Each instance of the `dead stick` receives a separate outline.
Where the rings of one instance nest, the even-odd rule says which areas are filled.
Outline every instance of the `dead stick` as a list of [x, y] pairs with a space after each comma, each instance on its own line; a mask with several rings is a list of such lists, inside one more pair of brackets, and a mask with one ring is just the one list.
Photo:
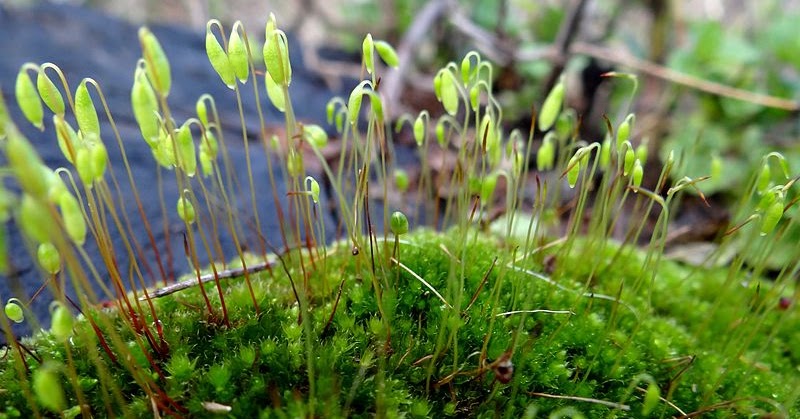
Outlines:
[[[194, 278], [179, 282], [157, 289], [150, 294], [150, 299], [160, 298], [198, 285], [198, 281], [203, 284], [214, 281], [215, 277], [213, 273], [203, 275], [198, 278]], [[219, 279], [228, 279], [239, 276], [245, 275], [245, 268], [234, 268], [218, 272], [216, 278]], [[247, 273], [256, 273], [271, 269], [275, 266], [275, 262], [262, 262], [251, 266], [246, 269]], [[144, 296], [138, 299], [143, 301], [148, 298]]]

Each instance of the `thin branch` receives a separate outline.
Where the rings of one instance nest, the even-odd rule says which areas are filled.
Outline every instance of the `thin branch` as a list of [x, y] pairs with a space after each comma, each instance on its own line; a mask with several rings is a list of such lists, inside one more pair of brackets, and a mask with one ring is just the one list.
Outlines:
[[528, 392], [528, 395], [536, 397], [540, 397], [558, 399], [563, 399], [598, 404], [625, 411], [630, 411], [630, 406], [628, 405], [612, 402], [597, 399], [574, 396], [558, 395], [549, 394], [545, 393], [533, 392]]
[[[215, 280], [214, 273], [202, 275], [198, 278], [187, 279], [158, 289], [150, 293], [150, 299], [160, 298], [198, 285], [198, 282], [204, 284]], [[275, 266], [275, 262], [263, 262], [250, 266], [246, 270], [243, 268], [236, 268], [220, 271], [216, 274], [218, 279], [229, 279], [235, 277], [242, 276], [247, 272], [248, 274], [260, 272], [271, 269]], [[141, 301], [147, 300], [147, 296], [143, 296], [138, 299]]]

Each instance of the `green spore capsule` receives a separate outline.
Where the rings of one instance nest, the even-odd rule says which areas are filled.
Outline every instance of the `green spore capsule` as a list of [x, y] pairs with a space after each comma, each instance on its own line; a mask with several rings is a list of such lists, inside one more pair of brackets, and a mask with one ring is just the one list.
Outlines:
[[265, 74], [265, 87], [269, 98], [274, 107], [281, 112], [285, 112], [285, 98], [284, 94], [283, 89], [280, 85], [275, 82], [269, 74]]
[[45, 104], [54, 114], [61, 115], [65, 114], [65, 106], [63, 98], [60, 91], [58, 89], [55, 84], [46, 73], [44, 69], [40, 68], [37, 75], [36, 87], [42, 100]]
[[164, 97], [168, 96], [171, 88], [171, 74], [170, 65], [161, 45], [153, 33], [147, 27], [143, 27], [139, 29], [138, 35], [143, 53], [143, 57], [147, 65], [146, 69], [148, 77], [151, 82], [154, 89]]
[[74, 321], [72, 314], [62, 302], [55, 301], [50, 305], [51, 319], [51, 333], [55, 338], [63, 341], [71, 337]]
[[539, 114], [538, 123], [540, 131], [547, 131], [552, 127], [561, 111], [565, 92], [565, 88], [562, 76], [550, 92], [543, 103], [541, 110]]
[[355, 124], [358, 120], [364, 92], [363, 83], [361, 83], [352, 91], [349, 97], [347, 106], [348, 110], [348, 116], [350, 124]]
[[[178, 199], [176, 207], [179, 216], [185, 223], [189, 224], [193, 224], [196, 220], [196, 213], [193, 204], [186, 196], [182, 195]], [[188, 190], [185, 190], [184, 193], [188, 193]]]
[[567, 177], [568, 183], [570, 188], [574, 188], [576, 186], [578, 178], [580, 173], [581, 167], [581, 163], [574, 157], [572, 157], [568, 164], [569, 169], [567, 173]]
[[37, 251], [37, 259], [41, 267], [47, 272], [54, 275], [60, 271], [61, 264], [59, 252], [52, 243], [47, 242], [39, 244]]
[[158, 100], [151, 84], [147, 79], [145, 71], [140, 65], [135, 72], [134, 81], [131, 93], [131, 102], [134, 115], [141, 132], [144, 139], [151, 147], [155, 147], [159, 140], [160, 122], [158, 116]]
[[44, 166], [39, 156], [31, 144], [15, 130], [10, 130], [5, 150], [9, 165], [14, 173], [15, 177], [21, 185], [24, 191], [40, 199], [46, 199], [50, 188], [50, 182], [44, 170], [41, 170]]
[[84, 79], [79, 85], [75, 94], [75, 115], [79, 129], [85, 135], [92, 135], [100, 138], [100, 129], [98, 115], [92, 99], [87, 87], [87, 83]]
[[210, 29], [214, 20], [208, 22], [206, 32], [205, 41], [206, 55], [213, 68], [225, 85], [231, 89], [234, 89], [236, 82], [235, 74], [228, 55], [216, 37]]
[[264, 44], [263, 51], [264, 62], [268, 73], [277, 84], [287, 86], [291, 83], [291, 78], [292, 72], [289, 55], [288, 46], [288, 42], [284, 33], [279, 28], [266, 33], [266, 40]]
[[455, 116], [458, 112], [459, 106], [459, 101], [458, 92], [454, 77], [449, 71], [440, 71], [440, 78], [441, 88], [440, 86], [441, 95], [440, 99], [445, 109], [451, 116]]
[[756, 182], [756, 188], [759, 193], [763, 194], [769, 187], [771, 183], [771, 171], [770, 167], [768, 163], [764, 163], [761, 167]]
[[628, 176], [633, 168], [636, 158], [635, 153], [631, 147], [627, 147], [626, 152], [624, 156], [623, 173], [624, 176]]
[[55, 127], [58, 145], [62, 153], [69, 162], [73, 164], [76, 152], [81, 145], [77, 134], [67, 121], [60, 115], [54, 115], [53, 122]]
[[765, 236], [773, 231], [783, 216], [784, 210], [784, 206], [783, 197], [781, 196], [769, 205], [763, 215], [760, 230], [760, 235]]
[[44, 130], [43, 120], [44, 114], [41, 100], [38, 92], [24, 66], [17, 75], [15, 86], [15, 95], [17, 102], [25, 117], [28, 121], [40, 130]]
[[399, 59], [397, 54], [395, 50], [388, 42], [380, 40], [374, 41], [374, 47], [378, 54], [381, 58], [389, 67], [396, 68], [399, 66]]
[[180, 127], [175, 137], [176, 145], [178, 156], [178, 164], [190, 178], [196, 174], [197, 162], [196, 153], [192, 134], [188, 121]]
[[230, 38], [228, 44], [228, 57], [234, 73], [241, 83], [245, 83], [249, 76], [249, 60], [246, 46], [238, 30], [242, 26], [240, 22], [236, 22], [233, 26]]
[[645, 392], [645, 396], [642, 404], [642, 408], [641, 412], [643, 417], [647, 416], [653, 411], [660, 401], [660, 390], [657, 384], [651, 382], [649, 383]]
[[50, 242], [50, 235], [59, 230], [53, 218], [44, 201], [35, 198], [28, 194], [24, 194], [18, 210], [17, 220], [23, 231], [28, 237], [38, 243]]
[[611, 159], [611, 139], [609, 135], [607, 135], [601, 145], [599, 156], [599, 166], [603, 169], [607, 169], [610, 167]]
[[94, 181], [94, 170], [90, 150], [86, 147], [82, 147], [77, 151], [75, 161], [75, 167], [83, 184], [90, 187]]
[[8, 318], [14, 322], [18, 324], [24, 322], [24, 311], [21, 305], [19, 300], [15, 298], [10, 298], [5, 306], [5, 313]]
[[544, 138], [536, 156], [537, 166], [538, 170], [550, 170], [554, 167], [555, 157], [555, 150], [554, 139], [556, 134], [549, 132]]
[[323, 148], [327, 145], [328, 141], [328, 136], [324, 129], [318, 125], [314, 124], [304, 125], [303, 132], [305, 140], [315, 148], [319, 149]]
[[631, 171], [631, 184], [636, 188], [640, 188], [643, 178], [643, 168], [641, 163], [639, 159], [636, 159], [633, 167]]
[[59, 203], [65, 228], [71, 239], [78, 245], [83, 245], [87, 232], [87, 226], [78, 201], [71, 193], [64, 191], [59, 198]]
[[403, 212], [396, 211], [391, 214], [390, 220], [390, 228], [393, 234], [397, 236], [405, 234], [409, 231], [409, 223], [407, 218]]
[[363, 62], [368, 74], [372, 74], [374, 71], [374, 45], [372, 35], [368, 33], [365, 37], [362, 43], [362, 56]]
[[205, 98], [202, 97], [196, 101], [196, 113], [198, 118], [203, 126], [208, 129], [209, 125], [207, 107]]
[[307, 185], [309, 195], [311, 196], [313, 202], [316, 204], [319, 202], [320, 191], [320, 187], [317, 181], [311, 176], [307, 176], [305, 180]]
[[626, 141], [630, 138], [630, 134], [633, 128], [635, 121], [635, 114], [629, 114], [625, 119], [619, 126], [617, 130], [617, 146], [620, 147]]
[[396, 188], [402, 193], [407, 191], [410, 183], [408, 173], [404, 170], [399, 168], [394, 170], [394, 180]]
[[423, 145], [425, 137], [425, 121], [422, 113], [421, 112], [414, 122], [413, 127], [413, 132], [414, 138], [418, 146], [420, 147]]
[[46, 363], [33, 372], [32, 384], [32, 388], [41, 406], [55, 413], [61, 413], [66, 407], [66, 400], [62, 386], [61, 378], [56, 366], [50, 363]]

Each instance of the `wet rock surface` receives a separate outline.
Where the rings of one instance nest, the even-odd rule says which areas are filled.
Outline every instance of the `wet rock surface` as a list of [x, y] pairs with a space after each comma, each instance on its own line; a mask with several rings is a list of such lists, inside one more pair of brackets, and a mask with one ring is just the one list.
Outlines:
[[[153, 257], [157, 251], [166, 265], [169, 252], [172, 260], [166, 268], [169, 272], [184, 273], [188, 270], [183, 244], [184, 224], [173, 212], [178, 193], [172, 172], [163, 170], [160, 182], [150, 149], [142, 139], [131, 110], [130, 93], [135, 65], [141, 54], [135, 26], [85, 8], [50, 4], [27, 9], [17, 9], [0, 6], [0, 87], [13, 119], [38, 150], [46, 164], [51, 168], [70, 167], [57, 145], [49, 111], [45, 111], [45, 132], [40, 132], [25, 121], [16, 105], [13, 92], [16, 75], [23, 62], [54, 63], [60, 67], [73, 91], [83, 77], [91, 77], [100, 84], [120, 133], [136, 186], [140, 194], [145, 218], [152, 224], [156, 248], [152, 248], [121, 158], [120, 150], [108, 120], [100, 109], [103, 139], [108, 149], [112, 169], [121, 189], [115, 206], [125, 210], [134, 228], [133, 237], [143, 250], [152, 272], [143, 272], [147, 283], [161, 279]], [[226, 133], [225, 140], [237, 175], [243, 183], [246, 179], [246, 161], [235, 94], [223, 85], [206, 58], [203, 34], [173, 27], [153, 26], [152, 30], [161, 42], [172, 66], [173, 87], [168, 98], [173, 114], [179, 123], [194, 114], [196, 100], [202, 93], [209, 93], [215, 98]], [[248, 128], [257, 201], [256, 206], [262, 225], [262, 234], [274, 244], [280, 243], [276, 210], [268, 176], [266, 156], [257, 135], [259, 131], [257, 112], [251, 84], [243, 86], [243, 110]], [[293, 79], [290, 90], [298, 120], [324, 123], [325, 105], [330, 98], [344, 92], [333, 92], [314, 74], [303, 67], [300, 47], [289, 38], [293, 65]], [[24, 295], [25, 303], [46, 280], [30, 256], [29, 247], [12, 220], [7, 227], [12, 273], [6, 278], [0, 278], [0, 297], [4, 303], [9, 297]], [[235, 203], [243, 217], [244, 229], [255, 236], [252, 226], [254, 218], [248, 189], [234, 195]], [[30, 306], [42, 323], [50, 321], [46, 310], [53, 294], [46, 290]], [[121, 272], [128, 272], [131, 262], [120, 234], [112, 234]], [[269, 126], [283, 125], [283, 117], [265, 101], [266, 95], [262, 90], [262, 106]], [[163, 185], [170, 227], [165, 233], [157, 186]], [[228, 259], [236, 255], [231, 236], [220, 230], [219, 238]], [[96, 266], [103, 267], [97, 247], [90, 238], [85, 247]], [[200, 263], [207, 263], [209, 255], [198, 245]], [[278, 189], [277, 196], [283, 200], [287, 191]], [[100, 276], [106, 278], [107, 272], [101, 267]], [[351, 87], [352, 82], [341, 83], [344, 88]], [[17, 187], [7, 182], [11, 190]], [[17, 328], [20, 332], [31, 329]]]

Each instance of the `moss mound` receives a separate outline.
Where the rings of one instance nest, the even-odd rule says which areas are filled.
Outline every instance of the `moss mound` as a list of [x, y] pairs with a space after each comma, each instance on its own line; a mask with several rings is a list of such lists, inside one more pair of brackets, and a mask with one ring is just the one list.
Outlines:
[[[777, 291], [754, 279], [729, 277], [726, 271], [697, 270], [664, 261], [654, 276], [642, 271], [646, 256], [637, 250], [586, 241], [549, 249], [524, 258], [521, 251], [476, 231], [439, 233], [422, 230], [402, 237], [395, 254], [394, 240], [377, 241], [371, 252], [376, 264], [358, 267], [348, 246], [334, 245], [311, 266], [296, 264], [299, 255], [285, 254], [272, 271], [251, 276], [260, 308], [256, 315], [245, 281], [234, 278], [223, 283], [231, 328], [208, 315], [197, 287], [152, 300], [161, 318], [166, 355], [152, 361], [128, 327], [107, 310], [89, 314], [98, 328], [113, 327], [131, 350], [128, 368], [104, 352], [91, 323], [81, 316], [66, 344], [44, 331], [23, 342], [43, 363], [26, 354], [27, 373], [18, 356], [7, 355], [0, 365], [0, 410], [8, 417], [28, 417], [34, 413], [28, 381], [43, 364], [75, 365], [54, 370], [65, 394], [68, 417], [87, 411], [138, 417], [152, 415], [155, 402], [172, 406], [175, 414], [197, 417], [217, 414], [235, 417], [308, 416], [480, 416], [533, 417], [537, 414], [633, 417], [670, 417], [684, 414], [729, 415], [799, 414], [800, 319], [795, 308], [782, 309]], [[147, 394], [131, 375], [131, 367], [147, 373], [162, 391]], [[309, 315], [302, 316], [289, 277], [309, 301]], [[213, 307], [220, 307], [215, 288], [207, 287]], [[369, 277], [379, 278], [380, 302]], [[604, 262], [587, 264], [587, 253]], [[544, 274], [555, 263], [560, 274]], [[392, 254], [403, 266], [390, 262]]]

